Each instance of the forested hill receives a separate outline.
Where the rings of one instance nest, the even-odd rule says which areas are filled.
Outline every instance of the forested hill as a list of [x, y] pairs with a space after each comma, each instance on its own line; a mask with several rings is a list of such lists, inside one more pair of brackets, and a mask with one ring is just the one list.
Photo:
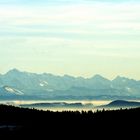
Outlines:
[[30, 135], [32, 137], [37, 135], [44, 136], [50, 136], [52, 137], [56, 135], [60, 136], [64, 136], [64, 134], [72, 136], [77, 135], [81, 136], [84, 135], [89, 135], [87, 136], [94, 135], [94, 137], [98, 133], [106, 132], [107, 135], [113, 131], [117, 134], [119, 134], [125, 131], [130, 132], [134, 131], [135, 129], [135, 132], [139, 130], [136, 126], [140, 126], [140, 108], [132, 109], [121, 110], [111, 111], [98, 111], [94, 113], [90, 111], [88, 112], [64, 112], [39, 111], [34, 109], [29, 109], [14, 107], [12, 106], [0, 105], [0, 135], [8, 136], [25, 137]]

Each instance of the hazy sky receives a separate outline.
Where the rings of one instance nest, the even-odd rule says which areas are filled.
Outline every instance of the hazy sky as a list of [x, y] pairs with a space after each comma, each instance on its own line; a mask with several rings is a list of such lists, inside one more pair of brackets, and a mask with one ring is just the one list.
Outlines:
[[0, 73], [4, 73], [10, 69], [15, 68], [22, 70], [41, 73], [42, 72], [46, 72], [63, 75], [64, 74], [68, 74], [76, 76], [82, 76], [89, 77], [97, 73], [112, 79], [117, 75], [121, 75], [136, 79], [140, 79], [140, 0], [0, 0]]

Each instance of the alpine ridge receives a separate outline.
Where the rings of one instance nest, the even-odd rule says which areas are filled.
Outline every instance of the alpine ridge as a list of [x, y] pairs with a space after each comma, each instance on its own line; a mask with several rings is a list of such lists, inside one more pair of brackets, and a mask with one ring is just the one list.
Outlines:
[[34, 98], [60, 99], [78, 99], [76, 98], [83, 99], [96, 98], [103, 99], [101, 98], [108, 99], [113, 98], [118, 99], [123, 97], [132, 98], [140, 98], [140, 81], [135, 80], [124, 77], [117, 76], [114, 80], [109, 80], [105, 78], [100, 75], [96, 75], [90, 78], [76, 77], [71, 76], [67, 75], [62, 76], [58, 76], [51, 74], [46, 73], [40, 74], [26, 72], [22, 72], [16, 69], [15, 69], [8, 71], [6, 74], [0, 75], [0, 96], [3, 98], [13, 97], [14, 95], [19, 96], [21, 96], [18, 98], [23, 98], [27, 99]]

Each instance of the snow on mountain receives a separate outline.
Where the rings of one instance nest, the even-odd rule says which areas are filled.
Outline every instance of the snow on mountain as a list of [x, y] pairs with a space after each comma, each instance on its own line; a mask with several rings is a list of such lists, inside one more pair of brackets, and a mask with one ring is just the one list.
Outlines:
[[[105, 78], [100, 75], [96, 75], [90, 78], [76, 77], [71, 76], [67, 75], [62, 76], [58, 76], [51, 74], [46, 73], [40, 74], [26, 72], [22, 72], [16, 69], [13, 69], [6, 73], [7, 74], [0, 75], [0, 87], [4, 87], [4, 90], [9, 93], [19, 95], [23, 95], [23, 91], [25, 96], [26, 95], [36, 95], [40, 96], [41, 95], [62, 96], [66, 95], [71, 96], [79, 96], [77, 95], [84, 96], [91, 96], [108, 95], [115, 96], [119, 95], [124, 96], [132, 96], [130, 95], [140, 96], [140, 81], [136, 81], [136, 80], [118, 76], [113, 80], [112, 81]], [[4, 92], [2, 89], [0, 93]]]
[[42, 82], [38, 84], [42, 87], [49, 85], [48, 84], [48, 82], [46, 81], [42, 81]]
[[6, 92], [11, 93], [17, 95], [23, 95], [24, 93], [18, 90], [8, 86], [7, 86], [2, 87], [6, 90], [4, 91], [8, 91]]
[[45, 85], [41, 83], [39, 85], [42, 87]]

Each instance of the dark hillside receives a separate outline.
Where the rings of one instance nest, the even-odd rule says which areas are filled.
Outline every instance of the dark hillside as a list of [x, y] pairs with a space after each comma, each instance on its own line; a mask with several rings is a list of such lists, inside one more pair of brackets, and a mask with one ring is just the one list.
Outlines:
[[49, 136], [53, 137], [56, 135], [60, 136], [64, 136], [64, 134], [72, 136], [78, 135], [79, 136], [86, 136], [96, 135], [99, 133], [104, 133], [108, 134], [114, 132], [112, 133], [120, 134], [125, 131], [130, 132], [134, 131], [137, 132], [140, 125], [140, 108], [132, 109], [121, 110], [111, 111], [97, 111], [96, 113], [90, 112], [92, 111], [86, 112], [60, 112], [40, 111], [32, 109], [28, 109], [15, 107], [12, 106], [0, 105], [0, 135], [3, 136], [16, 136], [16, 137], [20, 136], [24, 137], [29, 136], [29, 135], [33, 137], [40, 136]]

